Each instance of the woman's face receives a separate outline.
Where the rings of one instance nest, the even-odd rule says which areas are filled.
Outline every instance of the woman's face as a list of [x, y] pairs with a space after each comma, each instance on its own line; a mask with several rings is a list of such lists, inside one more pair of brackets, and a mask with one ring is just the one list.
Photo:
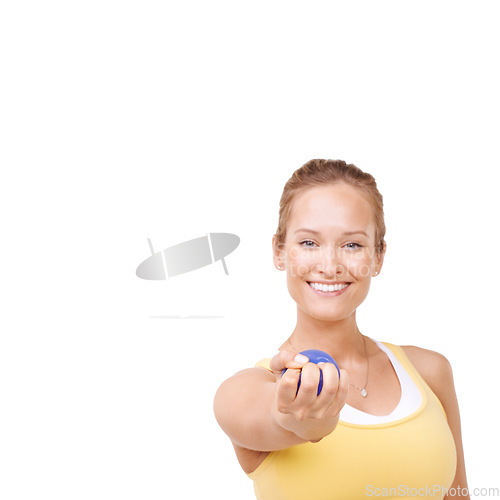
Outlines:
[[311, 187], [295, 196], [287, 223], [285, 243], [279, 249], [273, 239], [275, 265], [286, 269], [289, 293], [303, 313], [318, 319], [329, 321], [336, 321], [349, 317], [363, 301], [368, 293], [372, 276], [380, 272], [384, 254], [377, 254], [375, 247], [375, 227], [373, 209], [366, 196], [358, 189], [342, 182]]

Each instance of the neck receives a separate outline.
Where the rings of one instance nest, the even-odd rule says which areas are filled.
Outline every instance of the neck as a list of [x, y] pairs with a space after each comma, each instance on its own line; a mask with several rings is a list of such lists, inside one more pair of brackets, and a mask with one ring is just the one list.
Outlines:
[[360, 358], [365, 359], [365, 349], [362, 335], [359, 330], [356, 323], [355, 312], [348, 317], [337, 321], [325, 321], [317, 319], [305, 314], [298, 307], [297, 314], [297, 324], [292, 334], [287, 342], [283, 347], [294, 350], [301, 351], [308, 349], [317, 349], [322, 350], [330, 354], [342, 365], [348, 364]]

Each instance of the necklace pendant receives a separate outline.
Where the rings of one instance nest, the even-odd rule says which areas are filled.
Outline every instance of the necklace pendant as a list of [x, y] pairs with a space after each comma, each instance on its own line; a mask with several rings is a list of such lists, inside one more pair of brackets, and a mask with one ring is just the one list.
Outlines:
[[363, 388], [360, 392], [361, 396], [364, 398], [366, 398], [367, 397], [367, 393], [365, 389]]

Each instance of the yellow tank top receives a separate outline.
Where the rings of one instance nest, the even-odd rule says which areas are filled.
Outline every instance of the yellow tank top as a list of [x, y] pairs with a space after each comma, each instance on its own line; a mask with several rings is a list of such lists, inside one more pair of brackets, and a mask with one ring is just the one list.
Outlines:
[[[317, 443], [305, 443], [282, 450], [271, 452], [255, 471], [247, 475], [253, 480], [257, 500], [366, 500], [370, 498], [413, 498], [442, 499], [455, 478], [457, 460], [455, 443], [443, 408], [437, 397], [412, 365], [401, 347], [383, 343], [395, 356], [414, 381], [423, 397], [418, 409], [404, 418], [391, 422], [369, 425], [362, 425], [339, 421], [335, 430]], [[269, 369], [269, 359], [257, 364]]]

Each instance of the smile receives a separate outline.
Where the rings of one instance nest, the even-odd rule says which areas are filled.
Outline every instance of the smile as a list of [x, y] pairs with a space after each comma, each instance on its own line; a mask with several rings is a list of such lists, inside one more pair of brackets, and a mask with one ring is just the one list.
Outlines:
[[314, 282], [308, 282], [308, 284], [311, 288], [317, 292], [321, 292], [322, 296], [323, 294], [334, 295], [338, 295], [344, 291], [351, 283], [343, 283], [329, 284]]

